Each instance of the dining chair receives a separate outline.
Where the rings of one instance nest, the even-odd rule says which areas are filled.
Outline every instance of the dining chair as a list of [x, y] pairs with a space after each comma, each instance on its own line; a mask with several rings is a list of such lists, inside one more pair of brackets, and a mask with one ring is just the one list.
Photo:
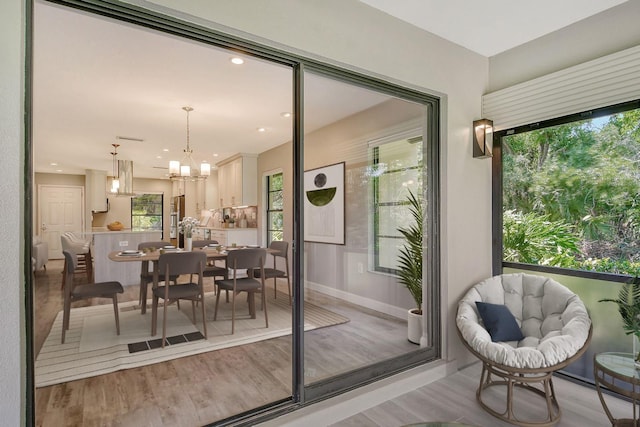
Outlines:
[[[207, 338], [205, 303], [204, 301], [203, 273], [206, 263], [206, 254], [202, 252], [190, 252], [174, 252], [161, 254], [158, 261], [159, 270], [165, 278], [174, 276], [189, 275], [190, 279], [187, 283], [179, 283], [179, 278], [174, 281], [165, 281], [162, 286], [155, 282], [152, 291], [153, 296], [152, 317], [152, 336], [156, 336], [157, 328], [157, 314], [159, 299], [163, 299], [163, 327], [162, 345], [164, 349], [166, 337], [167, 308], [172, 302], [182, 300], [190, 300], [192, 304], [192, 321], [195, 326], [196, 320], [195, 303], [200, 302], [202, 307], [203, 335]], [[197, 275], [197, 283], [193, 281], [193, 275]]]
[[[60, 236], [61, 240], [61, 246], [63, 251], [68, 251], [76, 257], [76, 274], [80, 274], [82, 273], [86, 274], [87, 281], [91, 282], [93, 279], [92, 258], [90, 245], [90, 241], [81, 239], [71, 232], [65, 232]], [[66, 277], [66, 273], [63, 269], [63, 280], [62, 287], [64, 288]]]
[[[146, 300], [147, 294], [148, 284], [153, 282], [153, 271], [149, 269], [149, 261], [141, 261], [140, 286], [139, 304], [143, 307], [143, 299]], [[152, 248], [157, 250], [171, 244], [169, 242], [161, 241], [151, 241], [147, 242], [142, 242], [138, 244], [138, 250], [148, 249]], [[164, 281], [164, 277], [161, 270], [159, 272], [159, 281]], [[174, 276], [169, 279], [174, 281], [178, 276]]]
[[[216, 297], [214, 320], [217, 320], [218, 308], [221, 290], [231, 291], [232, 297], [232, 335], [235, 331], [235, 313], [236, 297], [242, 292], [246, 292], [249, 306], [249, 311], [252, 318], [256, 318], [255, 301], [255, 293], [261, 293], [262, 296], [261, 305], [264, 312], [266, 327], [268, 328], [268, 319], [265, 290], [264, 273], [261, 273], [260, 280], [256, 280], [251, 273], [252, 270], [257, 269], [263, 270], [266, 253], [266, 249], [255, 248], [229, 250], [227, 257], [227, 265], [232, 274], [232, 278], [215, 281], [218, 288], [218, 293]], [[239, 277], [239, 270], [246, 270], [250, 273], [245, 277]]]
[[[214, 260], [209, 260], [205, 268], [204, 273], [204, 277], [222, 277], [223, 280], [228, 278], [228, 270], [226, 264], [224, 267], [216, 265]], [[197, 240], [193, 241], [192, 248], [202, 248], [211, 245], [219, 244], [216, 240]]]
[[64, 345], [66, 331], [69, 329], [69, 323], [71, 303], [74, 301], [93, 298], [111, 298], [113, 302], [117, 334], [120, 335], [117, 295], [119, 293], [123, 293], [123, 287], [121, 283], [114, 281], [74, 285], [74, 275], [77, 265], [77, 257], [69, 251], [63, 250], [65, 261], [65, 266], [64, 270], [66, 275], [64, 287], [64, 298], [63, 323], [61, 341]]
[[[277, 278], [286, 278], [288, 287], [289, 300], [290, 306], [292, 302], [291, 287], [289, 272], [288, 253], [288, 242], [284, 241], [273, 241], [268, 247], [273, 251], [269, 253], [273, 256], [273, 268], [264, 268], [264, 275], [265, 279], [273, 278], [274, 293], [274, 297], [277, 298]], [[277, 269], [277, 258], [282, 258], [284, 263], [283, 269]], [[259, 278], [262, 270], [255, 269], [254, 272], [254, 277]]]

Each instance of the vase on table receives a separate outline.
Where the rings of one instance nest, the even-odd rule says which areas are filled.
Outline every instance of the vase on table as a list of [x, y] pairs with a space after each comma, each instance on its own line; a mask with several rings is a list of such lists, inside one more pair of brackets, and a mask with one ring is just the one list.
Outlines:
[[185, 248], [184, 246], [185, 251], [192, 251], [192, 237], [186, 237], [185, 240]]

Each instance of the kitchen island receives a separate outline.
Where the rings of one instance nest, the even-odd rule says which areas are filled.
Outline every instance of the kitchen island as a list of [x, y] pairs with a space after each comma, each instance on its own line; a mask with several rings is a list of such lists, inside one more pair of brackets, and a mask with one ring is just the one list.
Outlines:
[[140, 277], [141, 267], [140, 263], [130, 263], [118, 264], [108, 258], [108, 254], [113, 251], [132, 250], [138, 250], [138, 243], [153, 241], [162, 241], [162, 232], [158, 231], [133, 231], [129, 229], [124, 229], [120, 231], [93, 231], [93, 245], [94, 279], [97, 282], [110, 281], [118, 281], [123, 285], [138, 285], [140, 281]]

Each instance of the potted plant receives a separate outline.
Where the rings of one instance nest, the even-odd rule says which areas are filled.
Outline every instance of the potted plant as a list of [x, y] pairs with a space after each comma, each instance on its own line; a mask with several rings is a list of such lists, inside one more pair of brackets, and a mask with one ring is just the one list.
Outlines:
[[634, 360], [636, 367], [640, 367], [640, 351], [636, 348], [635, 344], [640, 341], [640, 279], [635, 277], [623, 285], [618, 294], [618, 299], [602, 299], [597, 302], [613, 302], [618, 305], [618, 309], [623, 321], [623, 328], [626, 334], [634, 336]]
[[406, 227], [398, 228], [398, 231], [403, 235], [405, 243], [400, 249], [398, 259], [398, 270], [399, 282], [407, 288], [415, 301], [416, 307], [409, 310], [408, 315], [408, 340], [413, 343], [419, 344], [422, 333], [422, 258], [423, 251], [422, 249], [423, 235], [423, 208], [420, 200], [409, 190], [408, 200], [410, 213], [413, 218], [413, 223]]

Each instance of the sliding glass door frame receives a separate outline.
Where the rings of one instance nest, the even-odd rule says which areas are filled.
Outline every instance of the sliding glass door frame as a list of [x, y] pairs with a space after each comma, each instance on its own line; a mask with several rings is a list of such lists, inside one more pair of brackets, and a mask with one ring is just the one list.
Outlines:
[[[293, 189], [294, 193], [293, 208], [292, 274], [293, 284], [292, 385], [291, 399], [286, 399], [225, 421], [220, 424], [251, 425], [353, 388], [434, 360], [440, 356], [441, 339], [440, 332], [440, 202], [439, 198], [440, 186], [440, 98], [413, 89], [392, 84], [382, 80], [245, 40], [136, 6], [114, 0], [43, 0], [134, 24], [252, 56], [291, 68], [293, 89]], [[425, 226], [428, 238], [423, 262], [428, 268], [424, 278], [429, 285], [424, 288], [425, 312], [430, 314], [427, 324], [429, 343], [428, 347], [316, 383], [304, 386], [304, 320], [303, 303], [304, 299], [303, 244], [304, 110], [304, 72], [308, 71], [420, 104], [425, 108], [424, 158], [427, 171], [425, 176], [427, 219]], [[27, 383], [29, 387], [26, 396], [27, 420], [35, 425], [34, 355], [33, 343], [34, 327], [32, 298], [26, 298], [27, 328]], [[27, 36], [27, 112], [26, 119], [29, 124], [33, 113], [29, 107], [32, 94], [30, 82], [33, 71], [31, 52], [32, 36]], [[27, 143], [26, 168], [30, 168], [32, 144], [30, 138]], [[31, 236], [32, 218], [25, 218], [25, 236]], [[30, 174], [27, 178], [27, 188], [29, 195], [33, 190], [33, 178]], [[27, 35], [33, 33], [33, 19], [27, 17]], [[29, 289], [33, 286], [33, 278], [28, 278], [26, 285]], [[29, 10], [33, 9], [33, 0], [28, 5]], [[32, 128], [28, 127], [28, 136]]]

